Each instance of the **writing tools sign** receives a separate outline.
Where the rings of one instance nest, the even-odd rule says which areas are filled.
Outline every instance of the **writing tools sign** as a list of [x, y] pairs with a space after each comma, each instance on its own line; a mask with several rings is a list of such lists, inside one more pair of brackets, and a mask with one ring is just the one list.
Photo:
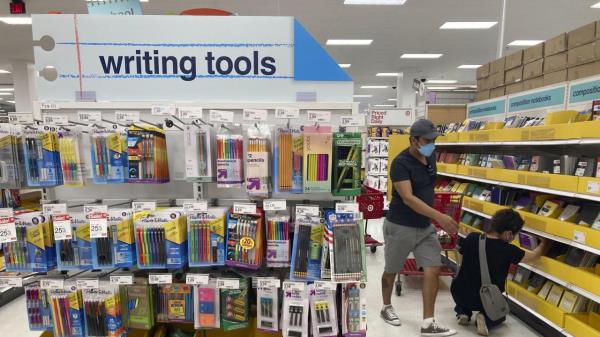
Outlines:
[[88, 1], [87, 4], [88, 10], [88, 14], [93, 15], [143, 15], [140, 3], [140, 0], [131, 0], [109, 1], [100, 0], [98, 1]]

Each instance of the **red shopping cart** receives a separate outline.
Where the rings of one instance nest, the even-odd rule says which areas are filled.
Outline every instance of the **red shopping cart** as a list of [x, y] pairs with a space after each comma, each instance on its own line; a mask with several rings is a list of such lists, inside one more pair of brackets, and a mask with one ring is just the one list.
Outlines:
[[[436, 192], [434, 196], [433, 208], [442, 213], [449, 215], [458, 223], [460, 220], [462, 201], [462, 194], [458, 193], [444, 192]], [[433, 222], [437, 232], [437, 236], [440, 242], [447, 261], [448, 259], [448, 251], [456, 250], [457, 242], [457, 234], [452, 234], [445, 231], [434, 221]], [[402, 286], [401, 275], [414, 276], [418, 276], [423, 275], [423, 270], [418, 267], [415, 259], [406, 259], [403, 269], [398, 273], [398, 277], [395, 286], [396, 293], [399, 297], [402, 292]], [[455, 272], [450, 267], [445, 265], [441, 269], [440, 276], [454, 276]]]
[[378, 219], [384, 217], [384, 194], [378, 190], [372, 188], [364, 185], [362, 187], [362, 194], [356, 198], [359, 205], [359, 210], [363, 213], [363, 217], [365, 220], [365, 246], [370, 248], [371, 253], [375, 253], [378, 246], [382, 246], [383, 244], [375, 239], [367, 232], [369, 219]]

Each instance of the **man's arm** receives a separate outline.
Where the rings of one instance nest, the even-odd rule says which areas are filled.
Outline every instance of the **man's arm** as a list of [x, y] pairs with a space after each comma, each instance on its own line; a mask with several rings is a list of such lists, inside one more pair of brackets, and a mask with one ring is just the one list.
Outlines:
[[394, 187], [402, 199], [404, 203], [414, 211], [436, 221], [443, 229], [450, 233], [457, 233], [458, 227], [456, 221], [449, 216], [434, 209], [418, 198], [413, 195], [412, 190], [412, 186], [410, 180], [401, 180], [403, 181], [394, 182]]

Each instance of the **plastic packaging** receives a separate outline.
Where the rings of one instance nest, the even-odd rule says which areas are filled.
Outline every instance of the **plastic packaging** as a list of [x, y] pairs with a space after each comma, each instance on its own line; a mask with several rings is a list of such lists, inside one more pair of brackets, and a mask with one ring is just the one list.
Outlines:
[[332, 138], [331, 127], [327, 126], [306, 126], [304, 129], [304, 160], [303, 165], [304, 179], [303, 183], [304, 193], [308, 193], [331, 192], [331, 186], [332, 152]]
[[58, 136], [58, 144], [64, 185], [69, 186], [83, 186], [84, 182], [84, 168], [80, 156], [81, 132], [78, 127], [71, 127], [67, 128], [63, 127], [59, 127]]
[[210, 182], [214, 180], [215, 176], [215, 170], [213, 158], [213, 154], [215, 145], [215, 141], [212, 127], [208, 125], [200, 125], [195, 124], [191, 125], [185, 125], [184, 129], [185, 159], [185, 173], [186, 179], [201, 182]]
[[211, 207], [206, 213], [193, 212], [187, 214], [188, 238], [188, 249], [189, 263], [190, 267], [207, 266], [217, 266], [224, 265], [225, 261], [225, 235], [226, 221], [228, 208]]
[[42, 214], [41, 212], [31, 212], [14, 215], [14, 221], [16, 232], [16, 241], [4, 243], [3, 248], [6, 270], [10, 271], [47, 272], [56, 267], [56, 256], [50, 217]]
[[227, 258], [225, 264], [229, 266], [239, 267], [256, 270], [262, 266], [265, 251], [264, 238], [264, 215], [261, 208], [257, 208], [256, 214], [239, 214], [231, 213], [228, 215], [227, 228]]
[[167, 151], [165, 131], [151, 125], [142, 125], [140, 126], [129, 126], [127, 133], [127, 182], [132, 183], [164, 183], [169, 182], [169, 173]]
[[266, 234], [267, 246], [266, 263], [267, 267], [290, 267], [290, 261], [290, 215], [288, 210], [282, 211], [266, 211]]
[[266, 331], [279, 332], [279, 288], [257, 288], [257, 329]]
[[317, 288], [314, 283], [309, 286], [309, 293], [311, 317], [312, 336], [317, 337], [321, 337], [338, 336], [338, 326], [336, 304], [336, 291], [331, 289]]
[[302, 130], [298, 127], [278, 127], [276, 131], [275, 140], [275, 144], [273, 154], [273, 177], [274, 191], [277, 192], [303, 193], [303, 156], [304, 140]]
[[26, 126], [23, 130], [23, 139], [22, 144], [24, 152], [25, 168], [28, 186], [33, 187], [47, 187], [61, 185], [63, 181], [59, 151], [58, 138], [55, 127], [46, 127], [38, 126]]
[[268, 197], [270, 189], [270, 145], [271, 131], [268, 126], [256, 124], [248, 128], [248, 136], [246, 158], [246, 188], [247, 192], [250, 197]]
[[92, 175], [94, 183], [98, 184], [111, 183], [124, 183], [127, 169], [127, 136], [126, 129], [114, 125], [114, 128], [106, 127], [96, 125], [91, 129], [90, 136], [90, 141], [92, 168]]
[[220, 327], [220, 305], [219, 290], [216, 286], [216, 280], [211, 279], [207, 285], [201, 285], [194, 286], [194, 323], [195, 329], [218, 328]]
[[297, 211], [295, 221], [294, 242], [293, 246], [292, 261], [290, 272], [290, 279], [295, 280], [318, 280], [321, 276], [321, 263], [323, 240], [323, 227], [320, 216], [316, 215], [299, 215]]
[[134, 222], [137, 252], [137, 259], [138, 267], [142, 269], [151, 269], [180, 268], [185, 266], [187, 262], [187, 238], [186, 217], [181, 209], [165, 209], [165, 210], [134, 212]]
[[123, 324], [121, 299], [118, 286], [108, 284], [106, 281], [100, 281], [99, 289], [86, 289], [82, 290], [83, 305], [85, 318], [85, 324], [87, 336], [102, 337], [121, 337], [125, 332], [125, 328]]
[[286, 287], [286, 282], [284, 282], [284, 290], [282, 310], [282, 332], [284, 337], [308, 337], [308, 317], [309, 301], [307, 288], [305, 283], [301, 288]]
[[93, 254], [92, 259], [93, 269], [114, 268], [127, 268], [133, 266], [136, 260], [135, 239], [134, 241], [133, 211], [130, 209], [112, 209], [108, 211], [107, 225], [108, 233], [107, 238], [97, 238], [91, 239], [91, 247]]
[[223, 188], [234, 187], [239, 187], [243, 185], [244, 181], [243, 158], [244, 158], [243, 147], [243, 136], [237, 132], [235, 133], [224, 127], [221, 127], [218, 132], [216, 139], [217, 148], [216, 149], [217, 183], [217, 187]]
[[70, 212], [69, 216], [72, 234], [72, 239], [56, 240], [56, 254], [58, 262], [58, 270], [93, 269], [92, 256], [92, 250], [90, 234], [90, 222], [87, 214], [83, 212]]

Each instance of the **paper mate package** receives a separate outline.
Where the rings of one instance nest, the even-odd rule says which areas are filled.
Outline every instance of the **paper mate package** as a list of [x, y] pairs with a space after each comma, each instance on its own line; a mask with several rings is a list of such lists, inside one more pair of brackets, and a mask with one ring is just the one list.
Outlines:
[[98, 289], [86, 289], [82, 290], [82, 294], [85, 326], [87, 331], [87, 336], [96, 336], [119, 337], [125, 334], [125, 328], [123, 323], [121, 299], [118, 286], [114, 285], [110, 285], [108, 281], [100, 281]]
[[27, 126], [23, 131], [22, 143], [24, 155], [25, 167], [28, 186], [35, 187], [47, 187], [61, 185], [63, 181], [59, 151], [58, 136], [55, 127], [43, 126]]
[[97, 238], [91, 239], [93, 258], [93, 265], [95, 269], [110, 268], [124, 268], [131, 267], [136, 261], [134, 230], [133, 225], [133, 211], [130, 209], [112, 209], [108, 211], [107, 225], [108, 235], [104, 238]]
[[211, 207], [205, 212], [187, 212], [187, 220], [188, 246], [189, 250], [188, 254], [190, 267], [209, 266], [217, 266], [225, 264], [225, 233], [226, 221], [228, 209], [221, 207]]
[[59, 240], [56, 241], [56, 254], [58, 261], [58, 269], [61, 270], [88, 269], [93, 269], [92, 256], [92, 249], [90, 235], [90, 223], [87, 215], [83, 212], [71, 212], [69, 215], [72, 234], [71, 239]]
[[90, 138], [91, 147], [92, 175], [95, 184], [116, 183], [124, 183], [127, 164], [127, 154], [126, 133], [125, 129], [116, 125], [111, 126], [96, 126], [91, 129]]
[[81, 290], [78, 290], [74, 281], [65, 281], [64, 289], [53, 289], [49, 290], [50, 303], [53, 315], [54, 336], [59, 337], [82, 337], [86, 336], [84, 320], [83, 300]]
[[5, 243], [3, 245], [3, 251], [7, 271], [17, 271], [46, 272], [52, 269], [56, 266], [56, 261], [55, 250], [50, 218], [44, 215], [40, 212], [31, 212], [15, 215], [14, 219], [16, 230], [16, 241]]
[[138, 267], [142, 269], [151, 269], [180, 268], [185, 266], [187, 261], [187, 220], [183, 210], [174, 208], [154, 211], [144, 211], [134, 213], [134, 218], [135, 238], [137, 250], [137, 259]]
[[39, 279], [33, 282], [25, 285], [24, 288], [28, 320], [29, 324], [29, 329], [33, 331], [53, 330], [52, 319], [52, 311], [50, 307], [47, 290], [41, 288]]

